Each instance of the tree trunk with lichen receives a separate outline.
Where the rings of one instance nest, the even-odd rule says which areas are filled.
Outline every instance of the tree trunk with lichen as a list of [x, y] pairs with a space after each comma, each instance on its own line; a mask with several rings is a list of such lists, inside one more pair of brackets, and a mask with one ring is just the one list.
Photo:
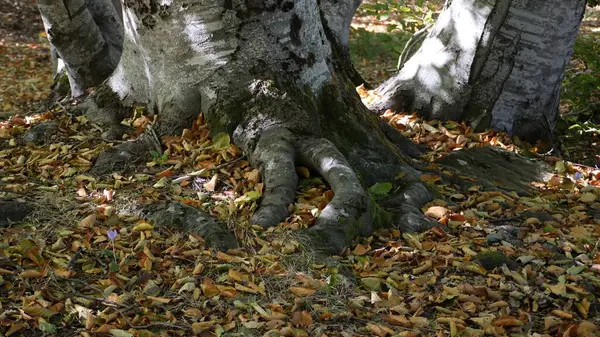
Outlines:
[[[145, 103], [151, 113], [159, 115], [155, 130], [159, 135], [179, 135], [202, 111], [212, 134], [227, 132], [261, 171], [265, 189], [260, 206], [251, 221], [266, 227], [276, 225], [285, 219], [294, 200], [297, 181], [295, 164], [306, 165], [322, 175], [333, 189], [335, 196], [316, 221], [305, 233], [316, 245], [330, 252], [340, 252], [356, 235], [367, 235], [380, 226], [398, 226], [405, 231], [420, 231], [433, 225], [419, 210], [432, 196], [419, 179], [418, 162], [411, 158], [420, 155], [419, 149], [384, 123], [361, 103], [352, 82], [356, 74], [348, 58], [347, 43], [349, 23], [359, 3], [355, 0], [288, 0], [280, 1], [196, 0], [181, 2], [146, 0], [126, 0], [123, 4], [124, 42], [120, 62], [100, 93], [109, 86], [122, 104]], [[149, 135], [143, 135], [135, 141], [124, 143], [100, 155], [92, 172], [98, 174], [109, 173], [136, 159], [143, 159], [152, 147]], [[383, 181], [396, 183], [395, 193], [382, 202], [388, 212], [376, 205], [365, 188]], [[86, 108], [117, 111], [113, 106], [91, 95]], [[401, 182], [394, 179], [401, 174]]]
[[572, 51], [586, 4], [586, 0], [531, 0], [449, 0], [434, 26], [417, 51], [403, 66], [398, 73], [376, 89], [381, 98], [369, 108], [379, 112], [389, 109], [396, 111], [415, 111], [427, 118], [432, 119], [469, 121], [479, 130], [490, 127], [499, 131], [504, 131], [530, 141], [539, 140], [551, 142], [558, 112], [559, 92], [564, 70]]

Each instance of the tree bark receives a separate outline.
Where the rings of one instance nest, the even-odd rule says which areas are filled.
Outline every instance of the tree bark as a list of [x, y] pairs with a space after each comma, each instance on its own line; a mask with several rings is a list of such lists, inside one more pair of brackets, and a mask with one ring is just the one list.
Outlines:
[[[420, 231], [434, 224], [421, 213], [420, 207], [432, 197], [419, 178], [418, 163], [410, 157], [420, 155], [418, 147], [392, 130], [362, 104], [351, 80], [353, 69], [347, 54], [347, 28], [359, 2], [347, 1], [338, 7], [324, 0], [319, 7], [318, 0], [248, 1], [191, 0], [184, 3], [128, 0], [123, 5], [124, 42], [120, 62], [111, 77], [105, 82], [125, 105], [135, 102], [146, 104], [150, 112], [159, 116], [155, 129], [159, 135], [179, 135], [202, 111], [212, 133], [226, 132], [233, 135], [234, 143], [242, 148], [254, 166], [260, 168], [265, 188], [260, 205], [252, 220], [265, 227], [276, 225], [288, 216], [289, 205], [294, 202], [297, 179], [295, 165], [300, 163], [323, 175], [336, 195], [305, 234], [312, 243], [330, 252], [339, 252], [357, 235], [365, 235], [382, 226], [396, 225], [407, 231]], [[122, 144], [100, 155], [92, 172], [98, 174], [108, 173], [138, 158], [144, 158], [150, 149], [149, 137], [142, 135], [138, 140]], [[365, 188], [380, 181], [394, 182], [397, 192], [384, 201], [391, 209], [387, 211], [377, 206]], [[394, 180], [401, 173], [403, 182]]]
[[585, 0], [564, 1], [560, 0], [541, 1], [499, 0], [454, 0], [449, 2], [420, 48], [395, 75], [375, 90], [384, 98], [371, 107], [380, 112], [390, 109], [397, 111], [415, 111], [430, 119], [455, 120], [466, 120], [471, 122], [479, 129], [490, 127], [500, 131], [505, 131], [526, 140], [551, 140], [558, 109], [559, 91], [564, 69], [570, 57], [586, 4]]
[[[124, 30], [120, 61], [112, 74], [85, 106], [114, 112], [107, 120], [115, 122], [123, 111], [110, 102], [146, 104], [149, 112], [159, 117], [154, 129], [159, 135], [179, 135], [202, 111], [212, 133], [228, 132], [248, 156], [252, 164], [260, 169], [265, 187], [260, 205], [251, 221], [268, 228], [284, 220], [294, 199], [297, 180], [295, 164], [306, 165], [323, 176], [336, 194], [305, 234], [314, 245], [337, 254], [357, 235], [366, 235], [383, 226], [396, 226], [405, 232], [420, 231], [435, 224], [421, 213], [420, 208], [433, 197], [419, 178], [422, 166], [415, 158], [421, 153], [418, 147], [396, 132], [362, 104], [355, 90], [353, 70], [347, 51], [347, 28], [358, 3], [353, 0], [266, 0], [191, 0], [184, 2], [148, 0], [125, 0], [122, 15]], [[397, 76], [382, 87], [386, 99], [379, 109], [397, 104], [400, 97], [434, 116], [440, 113], [480, 111], [484, 105], [493, 114], [499, 102], [509, 102], [513, 88], [507, 86], [520, 71], [527, 103], [533, 94], [539, 94], [537, 109], [556, 91], [532, 84], [536, 79], [545, 78], [546, 83], [556, 84], [560, 76], [557, 58], [545, 53], [536, 29], [557, 21], [542, 19], [527, 11], [521, 1], [454, 0], [429, 38]], [[151, 134], [143, 134], [137, 140], [123, 143], [99, 156], [91, 173], [106, 174], [145, 157], [155, 144]], [[93, 51], [109, 39], [104, 31], [112, 29], [90, 19], [93, 6], [87, 5], [74, 16], [97, 28], [87, 27], [82, 32], [94, 42], [87, 45]], [[88, 50], [55, 46], [70, 71], [86, 64], [76, 61], [91, 55]], [[395, 192], [377, 204], [366, 188], [377, 182], [392, 182]], [[39, 8], [51, 16], [44, 21], [65, 28], [65, 37], [74, 32], [64, 12]], [[533, 72], [529, 63], [516, 61], [534, 52], [541, 64], [541, 75]], [[193, 214], [190, 210], [171, 204], [172, 214]], [[530, 25], [518, 25], [523, 14], [535, 18]], [[555, 4], [564, 11], [577, 9], [576, 5]], [[503, 73], [501, 90], [491, 84]], [[95, 83], [84, 76], [80, 88]], [[206, 232], [215, 237], [228, 237], [220, 231]], [[567, 55], [564, 42], [556, 51]], [[520, 109], [520, 120], [531, 115]], [[441, 57], [424, 58], [434, 51]], [[571, 37], [561, 29], [559, 37]], [[197, 227], [207, 228], [203, 220]], [[89, 69], [82, 74], [97, 74]], [[493, 99], [484, 96], [493, 93]]]
[[69, 1], [51, 0], [39, 0], [38, 5], [52, 48], [53, 70], [57, 76], [59, 64], [58, 57], [64, 62], [70, 82], [72, 95], [76, 97], [83, 95], [86, 88], [97, 85], [108, 77], [112, 73], [119, 61], [123, 42], [123, 35], [120, 17], [112, 1], [97, 1], [73, 0]]

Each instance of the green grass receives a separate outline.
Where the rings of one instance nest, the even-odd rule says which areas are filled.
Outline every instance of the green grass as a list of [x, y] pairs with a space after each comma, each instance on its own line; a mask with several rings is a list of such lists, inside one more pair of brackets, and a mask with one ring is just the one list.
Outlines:
[[398, 58], [407, 42], [412, 34], [397, 30], [387, 33], [380, 33], [372, 32], [362, 29], [352, 29], [349, 42], [352, 60], [355, 65], [365, 80], [372, 84], [378, 84], [390, 76], [395, 72]]

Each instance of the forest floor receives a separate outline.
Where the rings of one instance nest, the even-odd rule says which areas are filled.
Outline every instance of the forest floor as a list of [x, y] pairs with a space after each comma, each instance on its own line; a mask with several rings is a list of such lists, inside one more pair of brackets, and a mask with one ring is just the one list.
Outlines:
[[[387, 112], [382, 118], [415, 141], [430, 146], [423, 158], [433, 168], [441, 167], [435, 161], [460, 149], [489, 146], [498, 147], [550, 165], [553, 175], [531, 183], [532, 195], [475, 186], [464, 192], [442, 182], [452, 173], [442, 170], [442, 176], [427, 174], [420, 177], [439, 196], [422, 210], [439, 221], [439, 226], [419, 235], [388, 229], [358, 240], [341, 255], [319, 261], [289, 235], [310, 225], [331, 198], [333, 192], [307, 168], [297, 167], [301, 180], [292, 216], [278, 227], [265, 231], [247, 222], [263, 189], [259, 174], [225, 135], [211, 141], [201, 116], [182, 137], [164, 137], [165, 155], [153, 154], [153, 159], [133, 172], [120, 172], [101, 180], [86, 174], [98, 152], [114, 144], [100, 139], [101, 130], [83, 116], [72, 116], [61, 106], [44, 106], [51, 78], [48, 51], [33, 2], [0, 1], [0, 72], [3, 76], [0, 91], [0, 197], [23, 202], [17, 213], [29, 213], [19, 225], [0, 224], [0, 335], [5, 336], [327, 336], [600, 336], [600, 171], [592, 161], [599, 155], [594, 122], [584, 104], [599, 102], [598, 86], [589, 80], [600, 72], [590, 54], [600, 46], [597, 12], [591, 12], [583, 28], [585, 34], [567, 74], [565, 113], [568, 124], [564, 138], [573, 148], [567, 157], [537, 155], [535, 147], [528, 147], [503, 134], [491, 132], [473, 133], [467, 125], [454, 122], [424, 121], [411, 114]], [[208, 249], [200, 236], [159, 227], [141, 218], [135, 207], [165, 200], [174, 200], [202, 209], [228, 224], [244, 248], [222, 252]], [[386, 74], [372, 69], [393, 69], [400, 49], [393, 39], [381, 44], [383, 36], [366, 29], [353, 34], [353, 45], [367, 45], [363, 52], [381, 51], [381, 56], [355, 51], [360, 71], [375, 84]], [[39, 145], [23, 142], [20, 135], [43, 124], [49, 131]], [[152, 119], [139, 110], [124, 122], [139, 134]], [[355, 25], [363, 25], [374, 18], [358, 18]]]

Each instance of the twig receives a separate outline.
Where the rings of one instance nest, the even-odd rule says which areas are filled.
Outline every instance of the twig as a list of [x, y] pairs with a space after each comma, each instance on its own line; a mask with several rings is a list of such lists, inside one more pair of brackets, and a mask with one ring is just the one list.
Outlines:
[[154, 146], [157, 153], [162, 157], [163, 153], [161, 143], [159, 138], [156, 132], [150, 123], [146, 127], [152, 140], [152, 142]]
[[82, 255], [83, 250], [82, 246], [80, 246], [74, 255], [73, 255], [68, 264], [68, 268], [69, 270], [73, 269], [77, 259]]
[[136, 329], [147, 329], [151, 328], [162, 327], [172, 329], [189, 329], [190, 327], [189, 325], [185, 324], [186, 325], [180, 324], [161, 322], [156, 322], [154, 323], [150, 323], [146, 325], [130, 325], [131, 328]]
[[95, 291], [101, 293], [105, 298], [104, 292], [100, 289], [94, 286], [93, 286], [86, 282], [82, 280], [74, 278], [63, 278], [61, 277], [56, 279], [70, 282], [75, 282], [83, 285]]
[[494, 219], [488, 219], [487, 221], [491, 223], [498, 223], [514, 221], [519, 220], [523, 217], [520, 215], [518, 215], [516, 216], [504, 218]]
[[[202, 170], [195, 171], [177, 178], [172, 181], [174, 183], [178, 183], [188, 179], [202, 174], [207, 171], [210, 171], [207, 169], [200, 169]], [[244, 156], [242, 156], [217, 166], [213, 169], [209, 169], [212, 171], [216, 171], [234, 164], [246, 158], [245, 154]]]

